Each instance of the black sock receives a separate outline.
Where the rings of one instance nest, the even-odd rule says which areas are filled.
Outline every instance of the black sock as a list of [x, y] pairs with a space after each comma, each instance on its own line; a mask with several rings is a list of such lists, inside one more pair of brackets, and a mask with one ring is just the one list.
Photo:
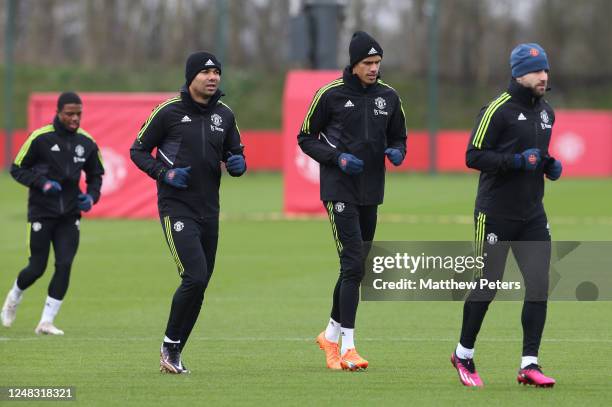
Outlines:
[[460, 341], [461, 345], [469, 349], [473, 349], [475, 344], [476, 339], [489, 306], [490, 302], [468, 301], [464, 302], [463, 319]]
[[547, 308], [547, 302], [543, 301], [524, 301], [521, 319], [523, 330], [523, 356], [538, 356], [539, 349], [546, 318]]

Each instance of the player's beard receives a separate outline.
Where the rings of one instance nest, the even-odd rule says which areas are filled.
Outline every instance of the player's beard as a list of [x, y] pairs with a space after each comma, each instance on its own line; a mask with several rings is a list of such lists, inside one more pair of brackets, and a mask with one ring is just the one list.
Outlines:
[[538, 97], [543, 97], [545, 94], [547, 90], [547, 82], [541, 82], [534, 85], [533, 84], [532, 90], [533, 94]]

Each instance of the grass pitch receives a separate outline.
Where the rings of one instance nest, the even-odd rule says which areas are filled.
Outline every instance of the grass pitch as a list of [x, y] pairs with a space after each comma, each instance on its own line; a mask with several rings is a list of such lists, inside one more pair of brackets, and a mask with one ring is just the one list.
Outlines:
[[[0, 328], [0, 386], [75, 386], [78, 406], [211, 405], [505, 405], [608, 405], [612, 394], [612, 309], [609, 302], [551, 302], [541, 352], [541, 364], [559, 383], [553, 390], [519, 387], [515, 378], [521, 350], [520, 302], [501, 302], [492, 304], [477, 344], [477, 363], [486, 388], [474, 391], [461, 386], [448, 360], [459, 335], [462, 304], [449, 302], [361, 302], [355, 339], [361, 354], [371, 361], [369, 370], [362, 373], [332, 372], [324, 368], [324, 356], [313, 341], [328, 321], [330, 298], [338, 267], [330, 229], [326, 219], [298, 220], [276, 220], [281, 210], [281, 176], [274, 174], [250, 174], [240, 179], [224, 178], [222, 190], [223, 213], [216, 270], [206, 295], [203, 311], [183, 356], [193, 374], [182, 376], [161, 375], [158, 371], [158, 354], [172, 295], [179, 282], [158, 221], [83, 220], [80, 247], [73, 269], [70, 289], [56, 322], [67, 334], [63, 337], [38, 337], [32, 332], [39, 319], [53, 265], [52, 256], [46, 274], [26, 292], [12, 329]], [[385, 205], [381, 206], [377, 240], [472, 240], [473, 231], [472, 216], [477, 179], [473, 175], [439, 176], [389, 175]], [[554, 240], [612, 240], [612, 182], [608, 180], [563, 180], [547, 185], [546, 203]], [[0, 236], [0, 293], [3, 297], [26, 261], [25, 234], [26, 190], [3, 173], [0, 177], [0, 225], [3, 232]]]

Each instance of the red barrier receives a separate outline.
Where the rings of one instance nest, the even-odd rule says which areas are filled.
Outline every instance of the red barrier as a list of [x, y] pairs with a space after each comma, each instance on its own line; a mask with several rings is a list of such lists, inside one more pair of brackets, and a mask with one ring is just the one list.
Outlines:
[[245, 130], [241, 132], [242, 143], [245, 145], [245, 153], [248, 167], [248, 171], [256, 171], [260, 170], [267, 171], [279, 171], [282, 167], [282, 139], [280, 131], [257, 131]]
[[[12, 132], [12, 144], [11, 159], [15, 158], [20, 148], [27, 138], [29, 133], [24, 129], [17, 129]], [[5, 157], [5, 146], [6, 148], [5, 133], [0, 130], [0, 161], [2, 168], [6, 168]]]
[[[82, 124], [96, 139], [100, 145], [107, 172], [104, 179], [103, 198], [88, 216], [109, 217], [157, 217], [155, 189], [153, 182], [136, 168], [129, 159], [129, 148], [141, 125], [156, 105], [174, 94], [160, 93], [127, 94], [119, 93], [83, 93], [84, 111]], [[296, 71], [288, 73], [283, 102], [284, 110], [282, 135], [274, 131], [242, 131], [249, 170], [277, 170], [283, 168], [285, 213], [317, 213], [323, 211], [319, 199], [318, 164], [303, 154], [297, 145], [296, 137], [307, 109], [317, 88], [340, 76], [340, 71]], [[612, 113], [592, 111], [557, 111], [550, 152], [564, 162], [564, 176], [612, 176]], [[440, 131], [437, 140], [437, 165], [439, 171], [469, 171], [464, 163], [469, 131]], [[390, 171], [426, 171], [429, 167], [429, 137], [424, 131], [408, 131], [408, 159], [398, 168], [389, 166]], [[32, 94], [28, 110], [30, 131], [50, 122], [54, 116], [57, 94]], [[13, 158], [27, 136], [26, 131], [18, 130], [14, 132]], [[0, 158], [4, 158], [4, 137], [0, 131]]]
[[429, 143], [428, 134], [423, 131], [416, 131], [408, 130], [407, 151], [407, 156], [403, 163], [398, 167], [391, 165], [387, 165], [387, 169], [392, 172], [419, 171], [427, 171], [429, 168]]
[[[136, 218], [157, 216], [156, 203], [157, 198], [154, 183], [131, 163], [129, 156], [129, 149], [143, 123], [156, 105], [175, 95], [166, 93], [136, 93], [132, 94], [114, 93], [80, 93], [84, 105], [81, 126], [95, 138], [100, 148], [104, 162], [105, 170], [102, 192], [102, 198], [87, 215], [93, 217], [127, 217]], [[51, 121], [55, 115], [57, 94], [32, 94], [28, 108], [28, 130], [31, 131]]]
[[612, 113], [602, 111], [573, 111], [561, 110], [556, 113], [556, 121], [554, 127], [550, 150], [551, 155], [555, 156], [563, 162], [563, 176], [594, 176], [603, 177], [612, 175]]
[[284, 213], [316, 213], [323, 212], [323, 207], [320, 200], [319, 187], [319, 164], [303, 153], [297, 143], [297, 136], [309, 106], [317, 89], [342, 75], [339, 71], [293, 71], [288, 73], [285, 84], [283, 100], [283, 165], [284, 187]]
[[[84, 106], [82, 127], [93, 135], [101, 149], [106, 171], [104, 178], [101, 200], [88, 215], [94, 217], [154, 218], [158, 216], [155, 182], [138, 170], [129, 158], [129, 149], [143, 123], [157, 104], [176, 94], [158, 93], [126, 94], [120, 93], [81, 93]], [[281, 139], [276, 132], [259, 131], [241, 133], [245, 146], [249, 169], [264, 169], [271, 170], [279, 168], [278, 162], [281, 155]], [[55, 114], [57, 94], [32, 94], [28, 110], [30, 131], [50, 122]], [[15, 146], [19, 148], [23, 140]]]
[[[287, 74], [283, 103], [284, 213], [314, 213], [323, 212], [319, 197], [319, 179], [318, 164], [307, 156], [303, 154], [297, 145], [296, 137], [309, 104], [316, 90], [326, 83], [338, 77], [341, 73], [333, 71], [292, 71]], [[560, 111], [556, 112], [556, 121], [550, 148], [550, 153], [564, 162], [564, 176], [612, 176], [612, 112], [578, 111]], [[436, 167], [439, 172], [466, 172], [470, 171], [465, 164], [465, 153], [470, 133], [469, 131], [446, 130], [438, 133], [436, 140]], [[388, 166], [389, 171], [424, 171], [429, 169], [429, 136], [426, 132], [408, 131], [407, 159], [399, 168]]]

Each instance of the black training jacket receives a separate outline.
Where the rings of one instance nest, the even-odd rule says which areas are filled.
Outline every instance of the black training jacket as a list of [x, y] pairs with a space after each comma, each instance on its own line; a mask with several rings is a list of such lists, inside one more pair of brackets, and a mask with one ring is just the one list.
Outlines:
[[[302, 150], [320, 164], [320, 196], [323, 201], [339, 201], [360, 205], [377, 205], [383, 203], [385, 172], [385, 149], [391, 147], [399, 149], [405, 157], [406, 151], [406, 131], [405, 118], [400, 98], [396, 91], [380, 79], [374, 84], [364, 88], [357, 76], [353, 75], [347, 66], [342, 77], [327, 84], [317, 91], [310, 106], [298, 136], [298, 142]], [[341, 153], [349, 153], [364, 161], [364, 171], [357, 175], [348, 175], [338, 167], [338, 158]]]
[[[548, 148], [555, 119], [554, 111], [543, 98], [535, 97], [530, 89], [523, 86], [512, 80], [508, 89], [480, 111], [467, 148], [466, 159], [467, 166], [481, 171], [476, 202], [476, 210], [486, 214], [510, 219], [525, 220], [544, 213], [543, 201], [544, 191], [544, 166], [554, 159], [549, 156]], [[511, 168], [513, 155], [531, 148], [539, 148], [543, 159], [534, 171], [516, 170]]]
[[[219, 217], [219, 190], [221, 174], [221, 161], [225, 162], [229, 156], [237, 154], [243, 155], [243, 147], [234, 115], [230, 108], [220, 100], [222, 93], [218, 90], [205, 107], [193, 101], [186, 87], [182, 87], [180, 95], [167, 100], [156, 107], [142, 126], [130, 150], [131, 159], [138, 167], [152, 178], [157, 180], [158, 206], [160, 216], [183, 216], [198, 219]], [[184, 190], [177, 189], [165, 183], [163, 177], [166, 171], [172, 168], [187, 167], [191, 166], [191, 175], [188, 188]], [[157, 147], [155, 158], [150, 152]]]
[[[91, 195], [95, 204], [100, 198], [100, 193], [104, 171], [102, 159], [96, 142], [87, 132], [80, 128], [75, 132], [71, 132], [66, 129], [56, 116], [53, 123], [42, 127], [32, 132], [19, 151], [10, 170], [12, 176], [19, 182], [29, 188], [28, 209], [28, 220], [32, 221], [44, 218], [56, 218], [64, 216], [73, 216], [80, 217], [80, 211], [77, 206], [77, 197], [81, 192], [79, 185], [82, 170], [86, 175], [87, 193]], [[44, 195], [41, 189], [47, 180], [57, 181], [62, 186], [62, 191], [53, 195]]]

